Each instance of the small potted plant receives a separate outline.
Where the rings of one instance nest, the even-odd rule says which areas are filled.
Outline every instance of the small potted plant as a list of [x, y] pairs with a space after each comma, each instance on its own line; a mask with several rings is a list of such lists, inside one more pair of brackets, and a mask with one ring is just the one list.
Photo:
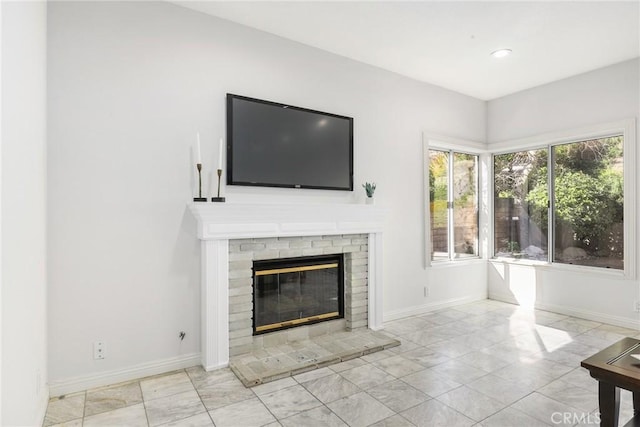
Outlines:
[[376, 184], [367, 182], [366, 183], [362, 185], [365, 190], [366, 194], [366, 203], [369, 204], [373, 204], [373, 196], [376, 188]]

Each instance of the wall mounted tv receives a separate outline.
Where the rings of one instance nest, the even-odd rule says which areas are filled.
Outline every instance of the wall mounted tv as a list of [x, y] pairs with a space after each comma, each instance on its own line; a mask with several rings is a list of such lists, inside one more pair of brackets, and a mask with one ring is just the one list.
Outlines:
[[227, 94], [227, 185], [261, 186], [340, 190], [353, 191], [353, 118], [287, 105], [230, 94]]

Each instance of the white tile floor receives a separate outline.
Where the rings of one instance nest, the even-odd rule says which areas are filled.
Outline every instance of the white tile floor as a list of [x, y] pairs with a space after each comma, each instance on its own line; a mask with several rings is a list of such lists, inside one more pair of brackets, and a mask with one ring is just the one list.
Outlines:
[[[626, 336], [640, 336], [637, 331], [547, 312], [526, 310], [513, 305], [487, 300], [387, 323], [384, 331], [403, 341], [401, 346], [331, 366], [248, 389], [227, 369], [207, 373], [198, 367], [131, 382], [74, 394], [50, 401], [45, 422], [45, 426], [257, 426], [462, 426], [507, 427], [561, 425], [568, 426], [598, 425], [597, 382], [580, 366], [580, 361]], [[631, 393], [622, 390], [621, 425], [632, 416]]]

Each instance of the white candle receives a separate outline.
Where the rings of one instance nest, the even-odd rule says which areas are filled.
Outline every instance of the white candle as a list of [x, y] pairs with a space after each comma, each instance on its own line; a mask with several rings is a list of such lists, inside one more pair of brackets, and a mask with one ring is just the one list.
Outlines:
[[201, 164], [202, 163], [201, 158], [201, 149], [200, 136], [198, 131], [197, 136], [197, 164]]
[[223, 140], [224, 139], [220, 138], [219, 145], [219, 152], [218, 165], [218, 169], [221, 170], [222, 170], [222, 165], [223, 147]]

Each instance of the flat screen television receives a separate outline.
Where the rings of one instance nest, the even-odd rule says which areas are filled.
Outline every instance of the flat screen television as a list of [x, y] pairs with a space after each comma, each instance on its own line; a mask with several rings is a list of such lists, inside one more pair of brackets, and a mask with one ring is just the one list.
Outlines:
[[340, 190], [353, 191], [353, 118], [231, 94], [227, 94], [227, 185], [261, 186]]

